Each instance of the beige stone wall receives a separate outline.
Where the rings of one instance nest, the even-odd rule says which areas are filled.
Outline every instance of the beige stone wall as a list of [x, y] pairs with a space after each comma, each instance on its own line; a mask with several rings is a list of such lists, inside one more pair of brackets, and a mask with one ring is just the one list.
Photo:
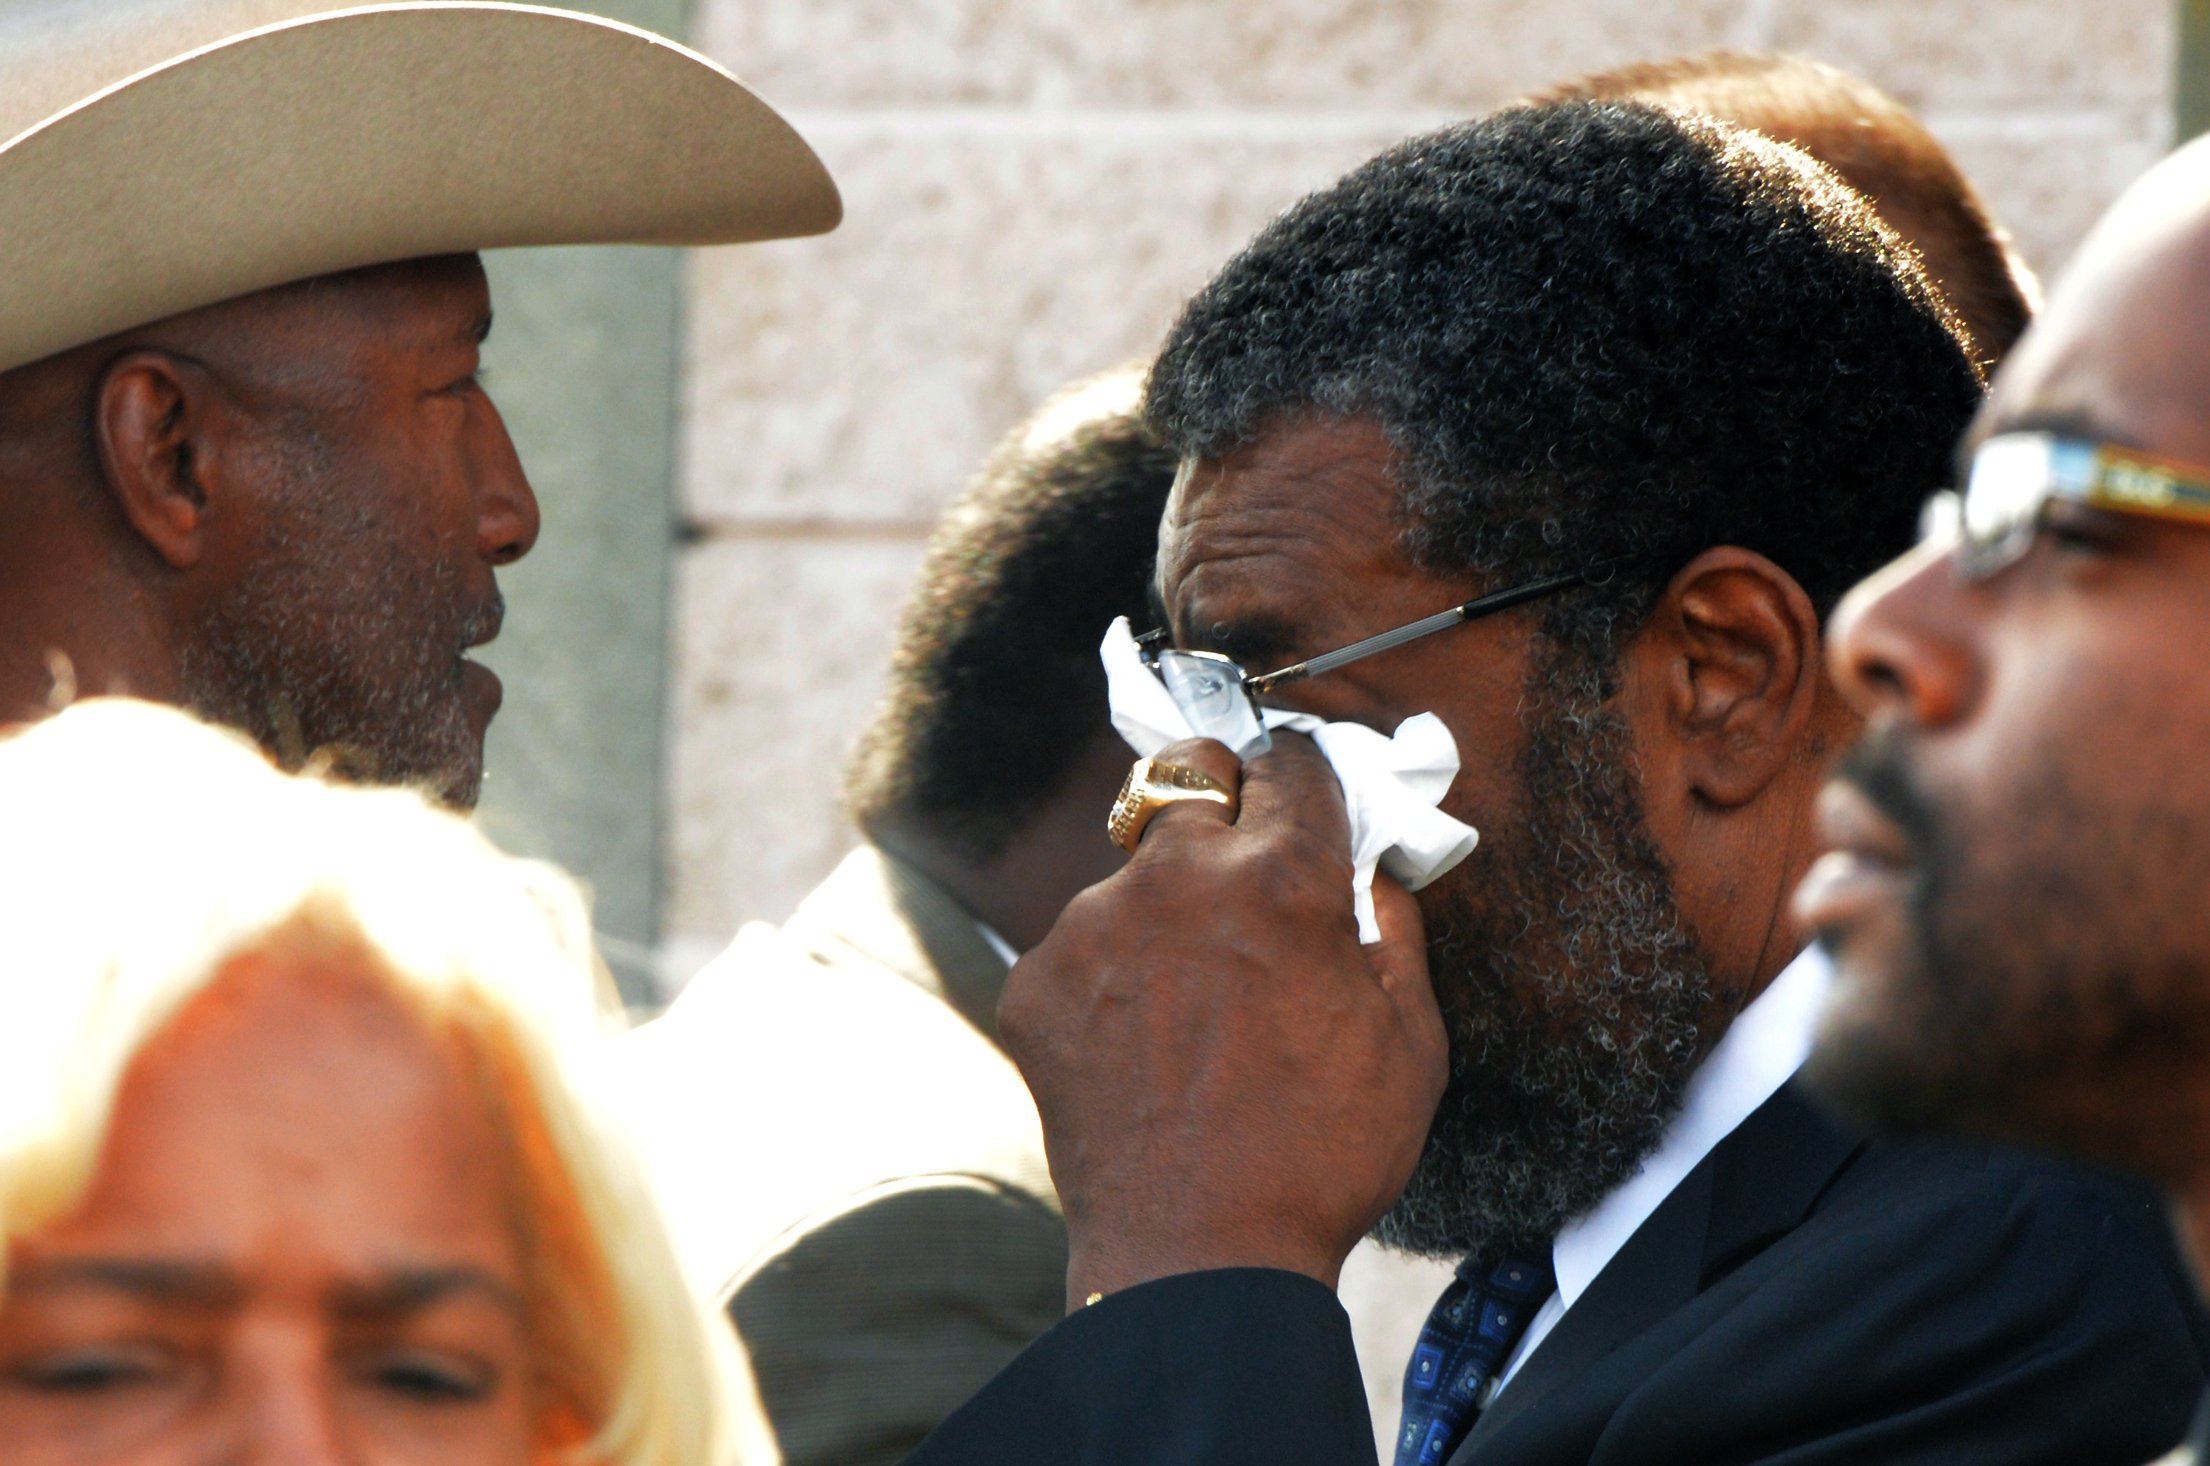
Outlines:
[[[1275, 210], [1406, 132], [1479, 111], [1543, 82], [1632, 58], [1723, 45], [1792, 48], [1867, 74], [1921, 110], [1986, 192], [2037, 267], [2056, 267], [2103, 204], [2163, 146], [2175, 30], [2169, 0], [965, 0], [698, 0], [696, 39], [795, 116], [843, 184], [850, 218], [833, 239], [706, 254], [692, 261], [681, 479], [696, 538], [679, 565], [667, 927], [671, 966], [679, 970], [749, 917], [781, 917], [850, 842], [834, 799], [843, 750], [876, 693], [890, 627], [931, 518], [1003, 430], [1062, 382], [1152, 346], [1183, 298]], [[1435, 1277], [1362, 1255], [1350, 1287], [1383, 1431], [1395, 1420], [1394, 1380]]]
[[2170, 100], [2174, 21], [2167, 0], [1081, 0], [697, 0], [694, 38], [794, 115], [844, 185], [849, 221], [832, 239], [701, 254], [692, 261], [682, 449], [683, 498], [699, 538], [683, 555], [678, 588], [667, 924], [678, 962], [751, 916], [780, 917], [848, 843], [833, 796], [844, 747], [875, 694], [889, 626], [931, 517], [1000, 432], [1062, 381], [1146, 350], [1185, 297], [1272, 212], [1407, 131], [1481, 110], [1546, 80], [1635, 57], [1727, 44], [1793, 48], [1866, 73], [1921, 109], [1985, 189], [2037, 265], [2054, 267], [2102, 205], [2160, 149]]

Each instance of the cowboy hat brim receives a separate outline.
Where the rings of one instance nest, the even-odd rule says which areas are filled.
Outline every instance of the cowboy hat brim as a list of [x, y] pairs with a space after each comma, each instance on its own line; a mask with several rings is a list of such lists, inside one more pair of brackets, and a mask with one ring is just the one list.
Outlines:
[[201, 47], [123, 79], [0, 145], [0, 372], [168, 316], [284, 283], [365, 265], [506, 246], [594, 243], [721, 244], [826, 232], [839, 222], [842, 204], [821, 161], [781, 117], [714, 62], [647, 32], [590, 16], [530, 6], [446, 1], [371, 5], [269, 25]]

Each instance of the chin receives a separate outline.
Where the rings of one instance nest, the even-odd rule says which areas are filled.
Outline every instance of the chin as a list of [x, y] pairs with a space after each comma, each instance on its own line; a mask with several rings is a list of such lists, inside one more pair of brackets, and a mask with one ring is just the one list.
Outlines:
[[440, 804], [463, 813], [474, 811], [480, 800], [484, 776], [482, 759], [480, 755], [466, 765], [435, 777], [426, 787], [426, 792]]
[[1947, 1025], [1932, 1021], [1912, 989], [1927, 980], [1922, 973], [1901, 971], [1895, 962], [1880, 960], [1865, 941], [1836, 941], [1836, 934], [1822, 933], [1820, 941], [1835, 959], [1836, 977], [1811, 1053], [1800, 1074], [1815, 1097], [1856, 1128], [1872, 1134], [1901, 1135], [1975, 1128], [1976, 1114], [1984, 1108], [1971, 1058], [1953, 1042]]
[[445, 727], [442, 738], [392, 752], [382, 781], [412, 786], [440, 805], [466, 814], [478, 804], [485, 776], [483, 733], [458, 717]]
[[1955, 1092], [1927, 1077], [1909, 1055], [1886, 1050], [1874, 1036], [1823, 1026], [1816, 1046], [1799, 1074], [1813, 1097], [1855, 1129], [1874, 1135], [1899, 1136], [1955, 1129], [1963, 1118], [1954, 1104]]

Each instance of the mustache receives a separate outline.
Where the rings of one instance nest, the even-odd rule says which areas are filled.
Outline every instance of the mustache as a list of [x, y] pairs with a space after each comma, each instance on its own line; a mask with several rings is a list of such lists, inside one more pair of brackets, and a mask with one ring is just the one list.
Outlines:
[[1894, 824], [1916, 848], [1923, 849], [1933, 842], [1939, 829], [1932, 802], [1920, 789], [1910, 770], [1908, 738], [1896, 727], [1889, 726], [1869, 730], [1840, 760], [1830, 778], [1852, 788], [1866, 803]]
[[460, 627], [461, 647], [466, 650], [494, 639], [501, 630], [506, 612], [506, 603], [502, 592], [494, 589], [489, 598], [470, 613]]

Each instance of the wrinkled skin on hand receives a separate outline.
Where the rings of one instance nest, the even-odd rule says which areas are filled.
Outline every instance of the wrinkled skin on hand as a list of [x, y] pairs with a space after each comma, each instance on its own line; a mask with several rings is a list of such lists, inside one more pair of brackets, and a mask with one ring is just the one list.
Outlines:
[[1334, 1287], [1343, 1260], [1400, 1192], [1415, 1166], [1446, 1078], [1446, 1035], [1429, 983], [1417, 905], [1398, 884], [1377, 875], [1375, 895], [1383, 940], [1361, 948], [1353, 914], [1347, 821], [1335, 775], [1308, 739], [1277, 732], [1274, 751], [1242, 767], [1222, 745], [1200, 739], [1172, 745], [1158, 757], [1206, 771], [1240, 793], [1240, 815], [1194, 800], [1160, 810], [1125, 868], [1072, 901], [1045, 941], [1014, 967], [1000, 1007], [1000, 1032], [1035, 1096], [1070, 1235], [1069, 1304], [1155, 1278], [1205, 1268], [1258, 1265], [1299, 1271]]

